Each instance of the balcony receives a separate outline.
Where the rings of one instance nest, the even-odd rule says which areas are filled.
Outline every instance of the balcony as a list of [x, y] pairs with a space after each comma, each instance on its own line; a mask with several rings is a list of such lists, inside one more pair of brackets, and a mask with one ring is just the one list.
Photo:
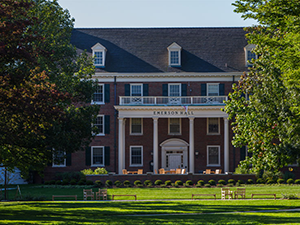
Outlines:
[[224, 101], [227, 101], [228, 96], [186, 96], [182, 97], [168, 96], [120, 96], [119, 98], [120, 105], [130, 105], [137, 106], [135, 105], [152, 106], [172, 106], [185, 105], [189, 106], [212, 105], [224, 105]]

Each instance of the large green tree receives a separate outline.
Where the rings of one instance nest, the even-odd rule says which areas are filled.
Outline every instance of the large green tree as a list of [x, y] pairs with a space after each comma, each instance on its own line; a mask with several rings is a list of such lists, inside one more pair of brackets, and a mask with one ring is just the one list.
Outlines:
[[245, 169], [252, 165], [252, 170], [258, 171], [262, 169], [267, 170], [277, 170], [300, 159], [300, 56], [300, 2], [295, 0], [239, 0], [232, 4], [236, 7], [235, 12], [242, 13], [242, 17], [246, 19], [251, 18], [257, 20], [260, 25], [255, 26], [245, 29], [249, 32], [246, 36], [250, 43], [256, 46], [253, 52], [259, 57], [251, 63], [254, 63], [249, 72], [243, 74], [239, 82], [234, 88], [226, 105], [225, 110], [233, 121], [233, 125], [234, 137], [233, 144], [240, 147], [244, 145], [248, 146], [249, 152], [252, 152], [252, 157], [245, 160], [241, 164]]
[[94, 92], [94, 83], [90, 78], [94, 72], [93, 61], [84, 53], [77, 56], [75, 47], [70, 44], [71, 32], [73, 28], [73, 21], [67, 11], [62, 9], [56, 1], [40, 0], [3, 0], [0, 4], [0, 138], [0, 163], [10, 169], [17, 167], [26, 173], [30, 169], [42, 171], [48, 162], [52, 160], [52, 155], [59, 151], [72, 152], [84, 147], [90, 142], [94, 129], [90, 125], [100, 109], [96, 106], [90, 105], [92, 93]]

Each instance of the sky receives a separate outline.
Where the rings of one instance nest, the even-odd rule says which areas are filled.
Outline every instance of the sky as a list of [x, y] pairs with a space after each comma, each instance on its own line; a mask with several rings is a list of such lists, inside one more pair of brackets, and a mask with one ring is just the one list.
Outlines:
[[235, 7], [231, 5], [235, 0], [57, 0], [62, 8], [69, 10], [71, 17], [75, 18], [75, 28], [100, 28], [133, 27], [244, 27], [258, 24], [253, 20], [245, 20], [241, 18], [241, 14], [233, 13]]

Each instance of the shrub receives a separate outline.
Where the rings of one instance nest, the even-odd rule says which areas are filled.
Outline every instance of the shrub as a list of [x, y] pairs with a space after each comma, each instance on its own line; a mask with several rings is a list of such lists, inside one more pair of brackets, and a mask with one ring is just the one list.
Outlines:
[[295, 182], [295, 184], [300, 184], [300, 179], [296, 179]]
[[196, 183], [199, 184], [201, 186], [202, 186], [206, 183], [202, 180], [200, 180]]
[[241, 183], [237, 182], [236, 185], [237, 187], [241, 186]]
[[129, 180], [125, 180], [123, 183], [124, 186], [129, 187], [131, 184]]
[[275, 180], [274, 180], [271, 178], [269, 178], [266, 182], [266, 184], [272, 184], [276, 183]]
[[136, 180], [135, 182], [134, 180], [134, 184], [135, 186], [142, 185], [142, 182], [140, 180]]
[[58, 180], [54, 183], [57, 185], [61, 185], [62, 183], [62, 181]]
[[152, 182], [149, 180], [145, 180], [144, 183], [145, 186], [151, 185], [152, 187]]
[[265, 183], [263, 179], [262, 178], [258, 178], [256, 181], [257, 184], [264, 184]]
[[159, 186], [162, 188], [168, 187], [163, 183]]
[[172, 180], [167, 180], [166, 182], [165, 180], [165, 185], [168, 186], [170, 186], [172, 182], [170, 181]]
[[45, 180], [44, 185], [50, 185], [52, 183], [50, 181], [46, 181]]
[[299, 199], [299, 197], [295, 194], [282, 194], [284, 200], [285, 199]]
[[233, 179], [229, 179], [227, 183], [229, 184], [233, 184], [234, 185], [235, 184], [235, 180]]
[[82, 180], [82, 179], [76, 184], [81, 185], [85, 185], [85, 180]]
[[254, 184], [254, 181], [252, 179], [248, 179], [247, 182], [247, 184]]
[[219, 183], [215, 186], [219, 187], [223, 187], [224, 185]]
[[208, 188], [212, 187], [211, 186], [210, 184], [205, 184], [204, 186]]
[[279, 178], [277, 181], [278, 184], [283, 184], [284, 183], [284, 179]]
[[91, 169], [85, 169], [80, 172], [85, 175], [89, 175], [93, 174], [93, 170]]
[[50, 185], [55, 185], [56, 180], [55, 182], [55, 180], [51, 180], [50, 183]]
[[174, 187], [178, 187], [179, 186], [175, 183], [170, 184]]
[[294, 183], [294, 179], [291, 178], [287, 180], [287, 184], [293, 184]]
[[191, 180], [187, 180], [186, 183], [186, 185], [193, 185], [193, 182]]
[[103, 185], [101, 181], [100, 180], [96, 180], [95, 183], [98, 187], [101, 187]]
[[180, 180], [176, 180], [175, 183], [176, 184], [179, 186], [183, 185], [183, 182]]
[[229, 187], [233, 187], [235, 185], [231, 183], [230, 183], [226, 185]]
[[105, 182], [105, 186], [110, 187], [112, 186], [112, 181], [110, 180], [106, 180]]
[[246, 183], [242, 180], [238, 180], [238, 183], [242, 184]]
[[122, 182], [118, 180], [117, 179], [114, 183], [115, 186], [117, 187], [121, 187], [122, 186]]
[[69, 183], [68, 179], [63, 179], [62, 184], [63, 185], [68, 185]]
[[264, 171], [263, 175], [262, 176], [263, 179], [267, 181], [267, 180], [271, 179], [275, 181], [279, 178], [282, 178], [283, 177], [283, 173], [279, 171], [279, 172], [268, 171]]
[[294, 179], [295, 179], [295, 175], [291, 172], [288, 171], [284, 173], [283, 179], [286, 181], [291, 178]]
[[212, 179], [207, 182], [212, 186], [215, 186], [216, 184], [215, 180]]
[[94, 185], [94, 182], [90, 180], [87, 180], [86, 183], [86, 185]]
[[99, 168], [98, 166], [97, 170], [96, 168], [93, 174], [108, 174], [107, 170], [104, 168]]
[[199, 187], [201, 187], [204, 186], [198, 183], [194, 186]]
[[226, 181], [222, 179], [218, 181], [218, 184], [226, 185]]
[[163, 182], [160, 180], [156, 180], [154, 184], [157, 185], [161, 185]]

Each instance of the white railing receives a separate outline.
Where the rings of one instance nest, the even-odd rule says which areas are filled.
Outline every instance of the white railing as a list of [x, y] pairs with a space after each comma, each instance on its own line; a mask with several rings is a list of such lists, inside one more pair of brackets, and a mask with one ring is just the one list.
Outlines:
[[223, 104], [225, 100], [226, 102], [227, 100], [227, 96], [187, 96], [183, 97], [165, 96], [120, 96], [120, 105], [204, 105]]

